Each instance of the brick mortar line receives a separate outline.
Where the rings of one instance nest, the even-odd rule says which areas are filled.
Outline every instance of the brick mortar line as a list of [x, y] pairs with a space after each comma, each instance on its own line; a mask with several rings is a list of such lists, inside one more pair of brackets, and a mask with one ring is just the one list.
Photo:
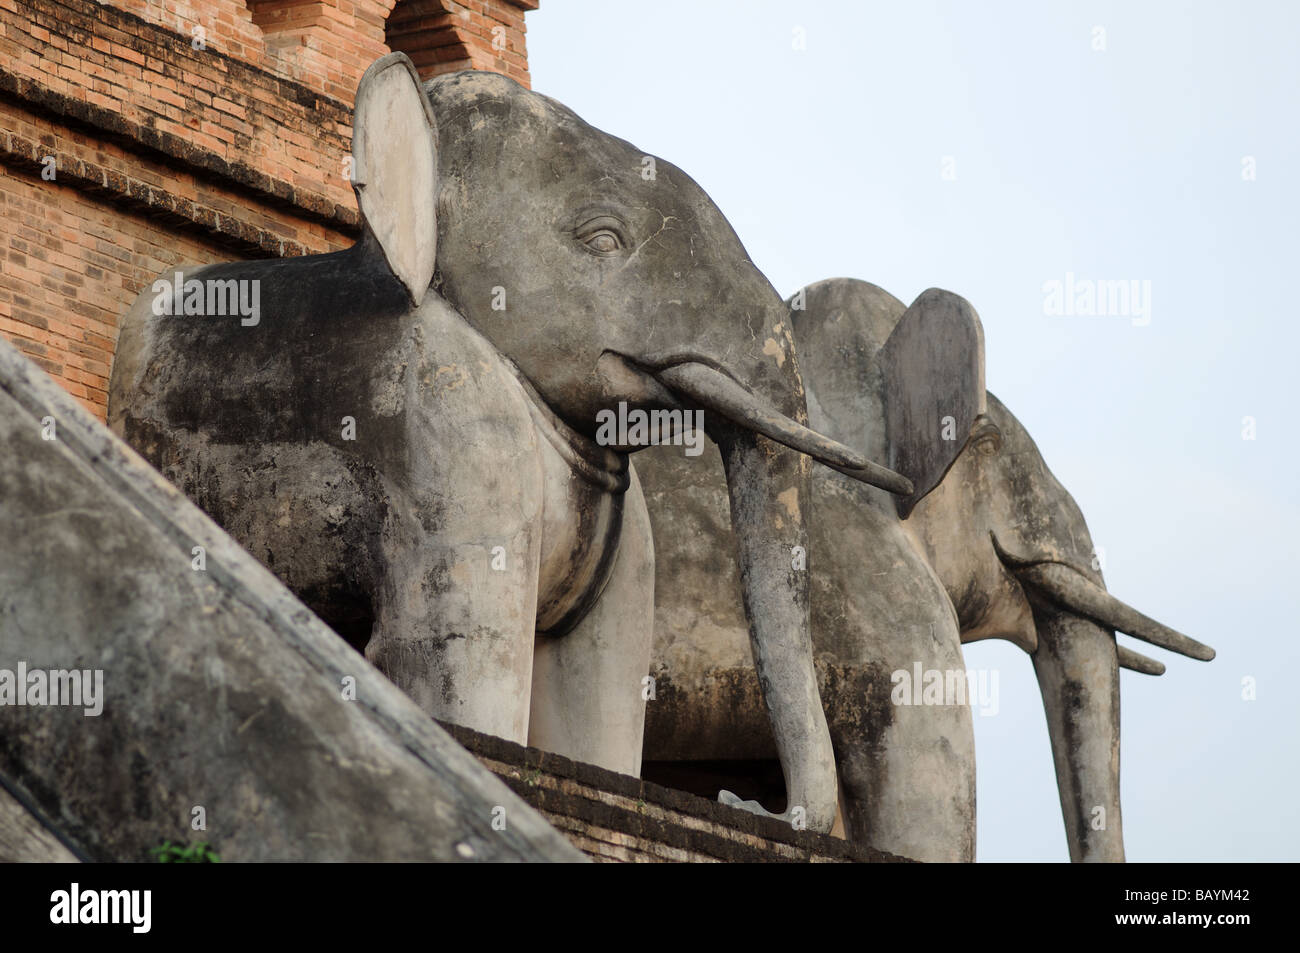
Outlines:
[[51, 90], [42, 84], [0, 66], [0, 98], [14, 102], [39, 116], [54, 116], [67, 126], [85, 126], [133, 152], [160, 156], [165, 166], [176, 167], [204, 179], [216, 179], [218, 184], [239, 193], [250, 193], [271, 207], [292, 211], [311, 221], [328, 226], [350, 237], [360, 234], [360, 216], [355, 210], [344, 208], [323, 195], [294, 187], [287, 182], [262, 173], [242, 162], [231, 163], [210, 151], [190, 144], [176, 134], [158, 131], [127, 120], [119, 114]]
[[47, 155], [55, 156], [57, 175], [51, 184], [74, 186], [94, 197], [109, 199], [111, 204], [126, 206], [130, 211], [169, 216], [183, 220], [206, 236], [226, 245], [263, 257], [291, 257], [316, 253], [298, 242], [281, 236], [274, 232], [126, 175], [58, 151], [10, 132], [0, 130], [0, 163], [38, 178], [44, 167], [42, 160]]

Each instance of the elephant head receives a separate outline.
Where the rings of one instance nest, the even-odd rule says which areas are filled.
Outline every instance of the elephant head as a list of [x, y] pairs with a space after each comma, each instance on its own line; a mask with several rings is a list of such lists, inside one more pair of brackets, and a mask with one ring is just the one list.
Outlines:
[[496, 73], [464, 72], [432, 79], [426, 85], [438, 132], [437, 268], [433, 285], [501, 352], [511, 357], [548, 406], [577, 430], [595, 437], [599, 413], [623, 401], [630, 409], [703, 408], [710, 431], [744, 458], [761, 436], [833, 466], [854, 470], [867, 482], [902, 491], [907, 482], [804, 426], [803, 392], [783, 302], [753, 263], [724, 216], [699, 186], [675, 166], [588, 125], [567, 108]]
[[[834, 762], [811, 659], [806, 582], [790, 565], [789, 552], [805, 543], [804, 515], [810, 457], [892, 491], [908, 492], [907, 480], [806, 427], [804, 396], [783, 301], [753, 264], [724, 217], [698, 185], [675, 167], [588, 125], [563, 105], [493, 73], [467, 72], [438, 77], [421, 86], [407, 57], [393, 53], [370, 66], [357, 91], [352, 177], [363, 219], [362, 239], [349, 251], [294, 261], [218, 266], [221, 277], [262, 277], [263, 326], [279, 321], [281, 341], [256, 346], [252, 335], [202, 344], [169, 326], [164, 333], [194, 357], [234, 345], [268, 349], [259, 374], [287, 348], [301, 354], [287, 366], [296, 374], [336, 376], [337, 364], [361, 355], [373, 363], [392, 322], [415, 322], [416, 358], [430, 370], [407, 372], [408, 360], [386, 358], [394, 381], [431, 383], [410, 398], [423, 408], [364, 460], [385, 478], [402, 469], [409, 485], [460, 447], [432, 446], [423, 429], [457, 426], [448, 416], [472, 418], [459, 432], [501, 443], [506, 412], [486, 388], [475, 400], [449, 395], [440, 362], [467, 378], [481, 365], [505, 363], [513, 374], [499, 387], [525, 391], [551, 429], [609, 458], [627, 488], [627, 454], [639, 447], [603, 439], [599, 421], [609, 411], [702, 411], [707, 432], [722, 447], [754, 653], [792, 798], [807, 809], [809, 827], [829, 829], [835, 802]], [[188, 394], [165, 405], [173, 418], [208, 432], [244, 391], [223, 381], [220, 407], [191, 381], [170, 383]], [[132, 331], [119, 393], [146, 386], [162, 372], [138, 368], [148, 334]], [[418, 523], [434, 527], [482, 487], [460, 486], [419, 507]], [[390, 600], [414, 599], [455, 573], [434, 565], [416, 579], [385, 583]], [[327, 423], [310, 419], [276, 439], [316, 439]], [[472, 626], [480, 597], [470, 594], [462, 622]], [[394, 499], [380, 499], [371, 509], [380, 516], [397, 509]], [[394, 403], [362, 392], [353, 404]], [[222, 440], [254, 440], [247, 425]], [[303, 402], [303, 396], [283, 387], [277, 400]], [[530, 665], [532, 643], [517, 664]]]

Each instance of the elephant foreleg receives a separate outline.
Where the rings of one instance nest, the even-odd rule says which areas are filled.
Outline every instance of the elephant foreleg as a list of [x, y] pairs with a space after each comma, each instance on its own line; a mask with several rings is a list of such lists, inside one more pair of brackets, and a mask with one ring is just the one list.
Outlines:
[[[902, 643], [884, 637], [875, 647], [879, 658], [872, 664], [856, 670], [827, 669], [822, 688], [836, 745], [845, 827], [850, 840], [918, 860], [929, 862], [969, 862], [975, 860], [975, 760], [971, 710], [965, 695], [966, 673], [955, 631], [941, 644], [925, 634]], [[919, 660], [922, 671], [937, 673], [953, 691], [937, 698], [928, 698], [922, 685], [902, 687], [896, 673], [913, 674]]]
[[406, 485], [386, 493], [388, 513], [382, 533], [385, 572], [367, 657], [433, 717], [523, 744], [526, 740], [542, 531], [542, 466], [537, 436], [526, 396], [510, 370], [452, 314], [431, 299], [420, 312], [429, 325], [415, 340], [438, 342], [440, 361], [418, 351], [403, 358], [409, 368], [409, 446], [402, 449], [411, 466]]
[[[447, 536], [417, 537], [392, 556], [372, 639], [365, 655], [432, 717], [520, 743], [526, 743], [538, 553], [537, 531], [528, 524], [507, 526], [474, 507], [467, 507], [470, 525], [447, 526]], [[461, 523], [458, 515], [449, 522]]]
[[601, 596], [578, 624], [562, 636], [539, 635], [534, 652], [529, 744], [578, 760], [632, 776], [640, 774], [645, 714], [645, 681], [650, 667], [654, 613], [654, 555], [650, 523], [639, 481], [633, 469], [624, 501], [623, 520], [614, 567]]
[[1045, 707], [1071, 861], [1118, 862], [1124, 861], [1119, 786], [1119, 667], [1114, 633], [1092, 622], [1053, 607], [1035, 605], [1034, 614], [1039, 646], [1032, 657]]

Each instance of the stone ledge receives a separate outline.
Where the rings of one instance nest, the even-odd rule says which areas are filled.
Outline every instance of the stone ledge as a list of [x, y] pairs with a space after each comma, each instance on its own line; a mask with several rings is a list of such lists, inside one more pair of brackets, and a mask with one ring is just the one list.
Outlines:
[[[226, 862], [586, 861], [579, 851], [294, 597], [277, 579], [132, 450], [10, 345], [0, 340], [0, 536], [0, 658], [37, 668], [96, 672], [97, 713], [49, 697], [50, 705], [0, 705], [0, 859], [66, 859], [69, 853], [95, 861], [143, 861], [162, 840], [190, 841], [191, 807], [206, 804], [214, 845]], [[492, 811], [509, 810], [509, 830], [493, 829]], [[207, 565], [196, 573], [190, 563], [194, 545], [203, 547]], [[350, 678], [357, 694], [349, 699], [339, 689]]]
[[440, 723], [449, 733], [588, 855], [599, 861], [666, 862], [910, 862], [905, 858], [853, 844], [839, 838], [796, 830], [779, 821], [754, 815], [704, 798], [447, 723]]

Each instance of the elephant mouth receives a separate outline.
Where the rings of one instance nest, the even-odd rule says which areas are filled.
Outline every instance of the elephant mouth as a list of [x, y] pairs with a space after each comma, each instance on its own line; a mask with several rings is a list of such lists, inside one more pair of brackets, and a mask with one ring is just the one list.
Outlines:
[[[1141, 613], [1113, 595], [1078, 569], [1060, 560], [1048, 559], [1025, 560], [1012, 555], [999, 544], [995, 534], [990, 534], [999, 559], [1015, 576], [1024, 588], [1071, 612], [1109, 628], [1167, 650], [1198, 660], [1209, 661], [1215, 658], [1215, 650]], [[1165, 666], [1121, 647], [1121, 663], [1124, 667], [1159, 675]]]
[[913, 485], [905, 476], [869, 460], [855, 451], [787, 417], [741, 382], [718, 361], [696, 354], [671, 353], [638, 360], [608, 351], [600, 358], [603, 364], [609, 359], [622, 365], [615, 373], [630, 374], [649, 379], [655, 385], [647, 389], [647, 395], [679, 403], [684, 399], [686, 403], [717, 415], [744, 429], [757, 433], [863, 482], [904, 497], [912, 493]]

